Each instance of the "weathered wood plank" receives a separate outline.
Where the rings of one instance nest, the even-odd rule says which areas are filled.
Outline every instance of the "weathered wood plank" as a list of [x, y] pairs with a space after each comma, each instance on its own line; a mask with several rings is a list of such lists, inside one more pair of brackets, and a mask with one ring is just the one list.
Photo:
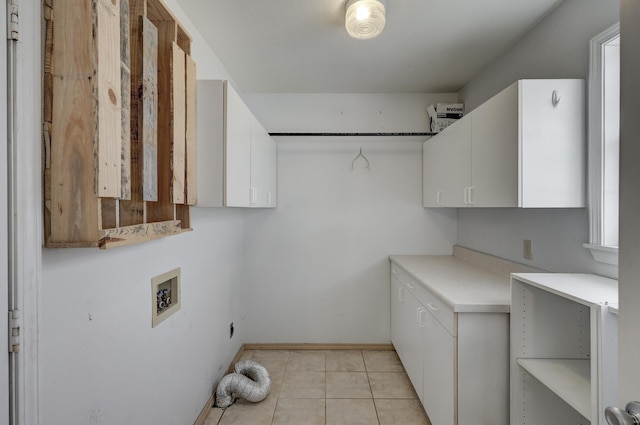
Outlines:
[[51, 200], [50, 209], [51, 229], [47, 247], [56, 242], [75, 243], [85, 243], [89, 241], [97, 241], [98, 221], [98, 203], [95, 199], [94, 182], [94, 117], [92, 113], [94, 107], [92, 78], [94, 69], [92, 33], [93, 29], [93, 18], [92, 3], [85, 0], [66, 0], [56, 2], [53, 36], [54, 40], [52, 49], [53, 71], [51, 147]]
[[121, 143], [113, 143], [121, 140], [121, 107], [120, 36], [120, 13], [119, 0], [93, 0], [94, 13], [93, 44], [95, 75], [95, 130], [94, 139], [96, 143], [96, 152], [94, 165], [96, 170], [96, 195], [102, 197], [111, 197], [118, 198], [121, 194]]
[[44, 78], [43, 79], [43, 88], [44, 92], [43, 101], [43, 117], [45, 122], [51, 122], [52, 118], [52, 107], [53, 73], [53, 21], [53, 9], [45, 4], [43, 6], [43, 15], [45, 19], [45, 39], [44, 44], [43, 67]]
[[173, 14], [166, 6], [162, 0], [147, 0], [147, 16], [153, 21], [172, 21], [176, 22], [177, 20]]
[[171, 150], [171, 174], [172, 178], [171, 189], [171, 202], [177, 204], [185, 204], [185, 183], [186, 129], [186, 98], [185, 94], [186, 74], [186, 69], [185, 54], [175, 42], [172, 45], [171, 77], [172, 97], [172, 114], [173, 120]]
[[190, 213], [190, 205], [176, 205], [176, 219], [181, 221], [181, 226], [183, 230], [191, 230]]
[[101, 198], [100, 201], [101, 214], [100, 227], [102, 229], [111, 229], [119, 227], [118, 210], [118, 200], [114, 198]]
[[138, 125], [138, 104], [140, 89], [139, 85], [141, 68], [140, 53], [141, 46], [139, 42], [142, 30], [142, 18], [146, 12], [146, 0], [129, 0], [129, 13], [130, 21], [129, 25], [130, 53], [130, 70], [132, 86], [130, 96], [130, 181], [131, 195], [129, 200], [120, 201], [120, 226], [126, 226], [144, 223], [144, 203], [142, 199], [142, 171], [140, 139]]
[[196, 118], [197, 114], [196, 107], [196, 64], [190, 56], [186, 56], [186, 160], [185, 203], [189, 205], [195, 205], [197, 200], [197, 151]]
[[191, 44], [192, 40], [188, 33], [184, 29], [178, 22], [177, 27], [177, 43], [180, 47], [187, 55], [191, 55]]
[[158, 202], [147, 202], [146, 209], [146, 216], [147, 222], [156, 222], [174, 220], [175, 216], [175, 208], [171, 201], [171, 149], [173, 121], [172, 117], [171, 80], [171, 56], [172, 46], [176, 36], [176, 21], [152, 21], [158, 30], [158, 129], [157, 135], [158, 147]]
[[100, 239], [98, 245], [101, 248], [109, 248], [128, 245], [172, 235], [182, 233], [180, 221], [175, 220], [173, 221], [157, 222], [124, 227], [120, 227], [115, 229], [105, 229], [100, 231]]
[[141, 23], [140, 52], [140, 93], [138, 105], [138, 136], [140, 141], [141, 151], [139, 158], [142, 165], [142, 200], [147, 201], [158, 201], [158, 94], [157, 90], [158, 78], [158, 31], [154, 24], [144, 16]]
[[121, 189], [120, 199], [131, 200], [131, 125], [130, 127], [131, 115], [130, 105], [131, 99], [131, 75], [130, 68], [131, 64], [130, 53], [130, 19], [129, 0], [120, 0], [120, 41], [121, 95]]
[[44, 169], [49, 170], [51, 167], [51, 147], [52, 127], [52, 123], [44, 121], [43, 126], [43, 161]]

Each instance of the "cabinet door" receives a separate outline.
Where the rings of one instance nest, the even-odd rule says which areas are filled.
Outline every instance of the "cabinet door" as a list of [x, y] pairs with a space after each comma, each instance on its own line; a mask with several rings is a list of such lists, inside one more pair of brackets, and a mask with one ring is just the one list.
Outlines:
[[275, 142], [257, 119], [254, 116], [252, 120], [251, 141], [251, 183], [252, 197], [251, 202], [253, 207], [275, 207], [276, 165], [276, 147]]
[[391, 340], [393, 345], [401, 360], [403, 360], [407, 351], [406, 346], [406, 334], [404, 321], [405, 313], [405, 305], [404, 301], [406, 297], [405, 292], [407, 291], [402, 284], [392, 275], [391, 282], [391, 291], [390, 295], [391, 303]]
[[425, 142], [423, 146], [423, 206], [428, 207], [462, 207], [467, 206], [465, 195], [465, 189], [470, 186], [471, 178], [471, 115], [462, 118], [438, 135]]
[[225, 206], [238, 207], [250, 207], [251, 189], [251, 124], [251, 113], [235, 90], [227, 82], [226, 89], [225, 116], [226, 120], [225, 135]]
[[517, 83], [510, 86], [474, 110], [472, 124], [471, 174], [472, 188], [471, 192], [474, 205], [478, 207], [518, 207], [518, 87]]
[[420, 312], [424, 310], [418, 301], [400, 281], [396, 278], [392, 276], [392, 321], [391, 325], [392, 329], [392, 341], [399, 357], [419, 397], [422, 398], [422, 392], [423, 386], [422, 379], [423, 375], [422, 352], [422, 329], [418, 323]]
[[427, 312], [424, 323], [423, 333], [424, 337], [423, 365], [423, 391], [420, 398], [432, 425], [454, 425], [455, 376], [455, 339], [431, 314]]
[[[523, 80], [519, 82], [520, 120], [520, 206], [525, 207], [582, 207], [586, 203], [583, 186], [585, 157], [584, 84], [582, 80], [570, 80]], [[553, 102], [554, 92], [557, 102]]]
[[197, 205], [204, 207], [220, 207], [224, 205], [225, 182], [224, 173], [224, 130], [225, 126], [224, 119], [225, 112], [224, 99], [224, 80], [199, 80], [197, 84], [197, 178], [198, 184]]

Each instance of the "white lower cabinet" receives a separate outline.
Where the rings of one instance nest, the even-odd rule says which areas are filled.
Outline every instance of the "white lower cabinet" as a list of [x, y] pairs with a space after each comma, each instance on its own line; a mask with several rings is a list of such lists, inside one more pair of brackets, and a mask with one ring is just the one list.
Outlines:
[[418, 321], [419, 320], [420, 312], [424, 310], [413, 294], [396, 278], [392, 278], [392, 296], [394, 296], [394, 306], [392, 304], [393, 324], [396, 328], [392, 334], [397, 338], [393, 342], [395, 346], [400, 347], [397, 351], [406, 370], [419, 397], [422, 398], [422, 375], [423, 361], [420, 353], [422, 349], [423, 330]]
[[422, 394], [420, 398], [432, 424], [454, 424], [455, 374], [455, 362], [456, 340], [435, 318], [431, 313], [425, 314], [423, 338], [422, 359], [423, 371]]
[[478, 307], [479, 312], [456, 312], [454, 307], [444, 302], [423, 283], [416, 280], [405, 270], [392, 262], [391, 273], [391, 340], [426, 412], [433, 425], [507, 425], [509, 421], [509, 365], [509, 315], [505, 312], [493, 313], [480, 311], [486, 307]]

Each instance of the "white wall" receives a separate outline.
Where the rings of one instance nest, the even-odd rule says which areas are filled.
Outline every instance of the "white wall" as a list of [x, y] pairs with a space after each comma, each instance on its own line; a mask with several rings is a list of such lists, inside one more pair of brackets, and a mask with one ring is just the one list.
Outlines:
[[[247, 342], [338, 343], [389, 343], [389, 254], [450, 254], [455, 240], [455, 210], [428, 211], [422, 207], [422, 138], [340, 137], [278, 137], [278, 209], [250, 211], [247, 216], [248, 293], [247, 326]], [[455, 100], [451, 95], [246, 95], [249, 105], [270, 132], [331, 132], [426, 131], [426, 106], [431, 102]], [[360, 161], [352, 172], [352, 162], [361, 147], [370, 164], [371, 170], [361, 169], [364, 163]]]
[[[245, 333], [243, 310], [244, 212], [237, 210], [202, 209], [192, 208], [192, 232], [127, 247], [104, 251], [96, 249], [42, 249], [42, 279], [39, 286], [39, 423], [48, 425], [125, 424], [190, 424], [194, 422], [241, 344]], [[155, 328], [151, 328], [151, 277], [181, 266], [182, 276], [182, 301], [180, 310]], [[209, 49], [173, 0], [166, 1], [194, 39], [192, 51], [200, 78], [230, 78], [223, 66]], [[41, 167], [37, 154], [25, 166], [35, 170]], [[236, 335], [230, 341], [228, 328], [231, 321], [235, 321]], [[37, 116], [39, 103], [31, 105], [31, 116]], [[39, 49], [34, 49], [33, 63], [40, 60]], [[40, 144], [40, 136], [31, 141]], [[33, 30], [40, 34], [39, 26]]]
[[[459, 94], [469, 111], [519, 78], [588, 78], [589, 40], [619, 20], [619, 0], [568, 0], [563, 3], [510, 50], [475, 77]], [[551, 271], [589, 272], [616, 277], [618, 268], [594, 262], [589, 253], [581, 244], [589, 241], [589, 223], [586, 209], [562, 210], [538, 210], [494, 209], [488, 210], [460, 209], [458, 213], [458, 244]], [[523, 260], [523, 239], [532, 239], [533, 261]]]
[[466, 110], [470, 111], [486, 100], [518, 79], [529, 78], [587, 78], [589, 67], [589, 40], [612, 25], [619, 20], [619, 0], [567, 0], [562, 3], [518, 42], [509, 51], [492, 62], [458, 93], [465, 102]]

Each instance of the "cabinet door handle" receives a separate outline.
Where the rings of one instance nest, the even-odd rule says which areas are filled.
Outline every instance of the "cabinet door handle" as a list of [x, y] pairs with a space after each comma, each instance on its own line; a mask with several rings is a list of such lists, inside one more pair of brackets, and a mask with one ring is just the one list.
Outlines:
[[473, 205], [475, 203], [473, 197], [474, 199], [474, 195], [475, 187], [472, 186], [468, 188], [468, 203], [469, 205]]
[[442, 196], [442, 191], [437, 191], [436, 196], [436, 204], [439, 206], [443, 205], [442, 204], [441, 198]]
[[551, 99], [553, 107], [557, 107], [560, 102], [561, 98], [561, 96], [559, 95], [557, 90], [553, 90], [552, 95], [552, 99]]
[[398, 297], [399, 301], [404, 302], [404, 289], [403, 287], [399, 287], [398, 290]]
[[468, 198], [469, 200], [468, 191], [469, 187], [465, 187], [464, 190], [464, 198], [463, 203], [466, 205], [470, 204], [469, 203]]
[[423, 308], [418, 308], [417, 311], [417, 322], [420, 327], [426, 327], [424, 319], [426, 312], [427, 311]]

